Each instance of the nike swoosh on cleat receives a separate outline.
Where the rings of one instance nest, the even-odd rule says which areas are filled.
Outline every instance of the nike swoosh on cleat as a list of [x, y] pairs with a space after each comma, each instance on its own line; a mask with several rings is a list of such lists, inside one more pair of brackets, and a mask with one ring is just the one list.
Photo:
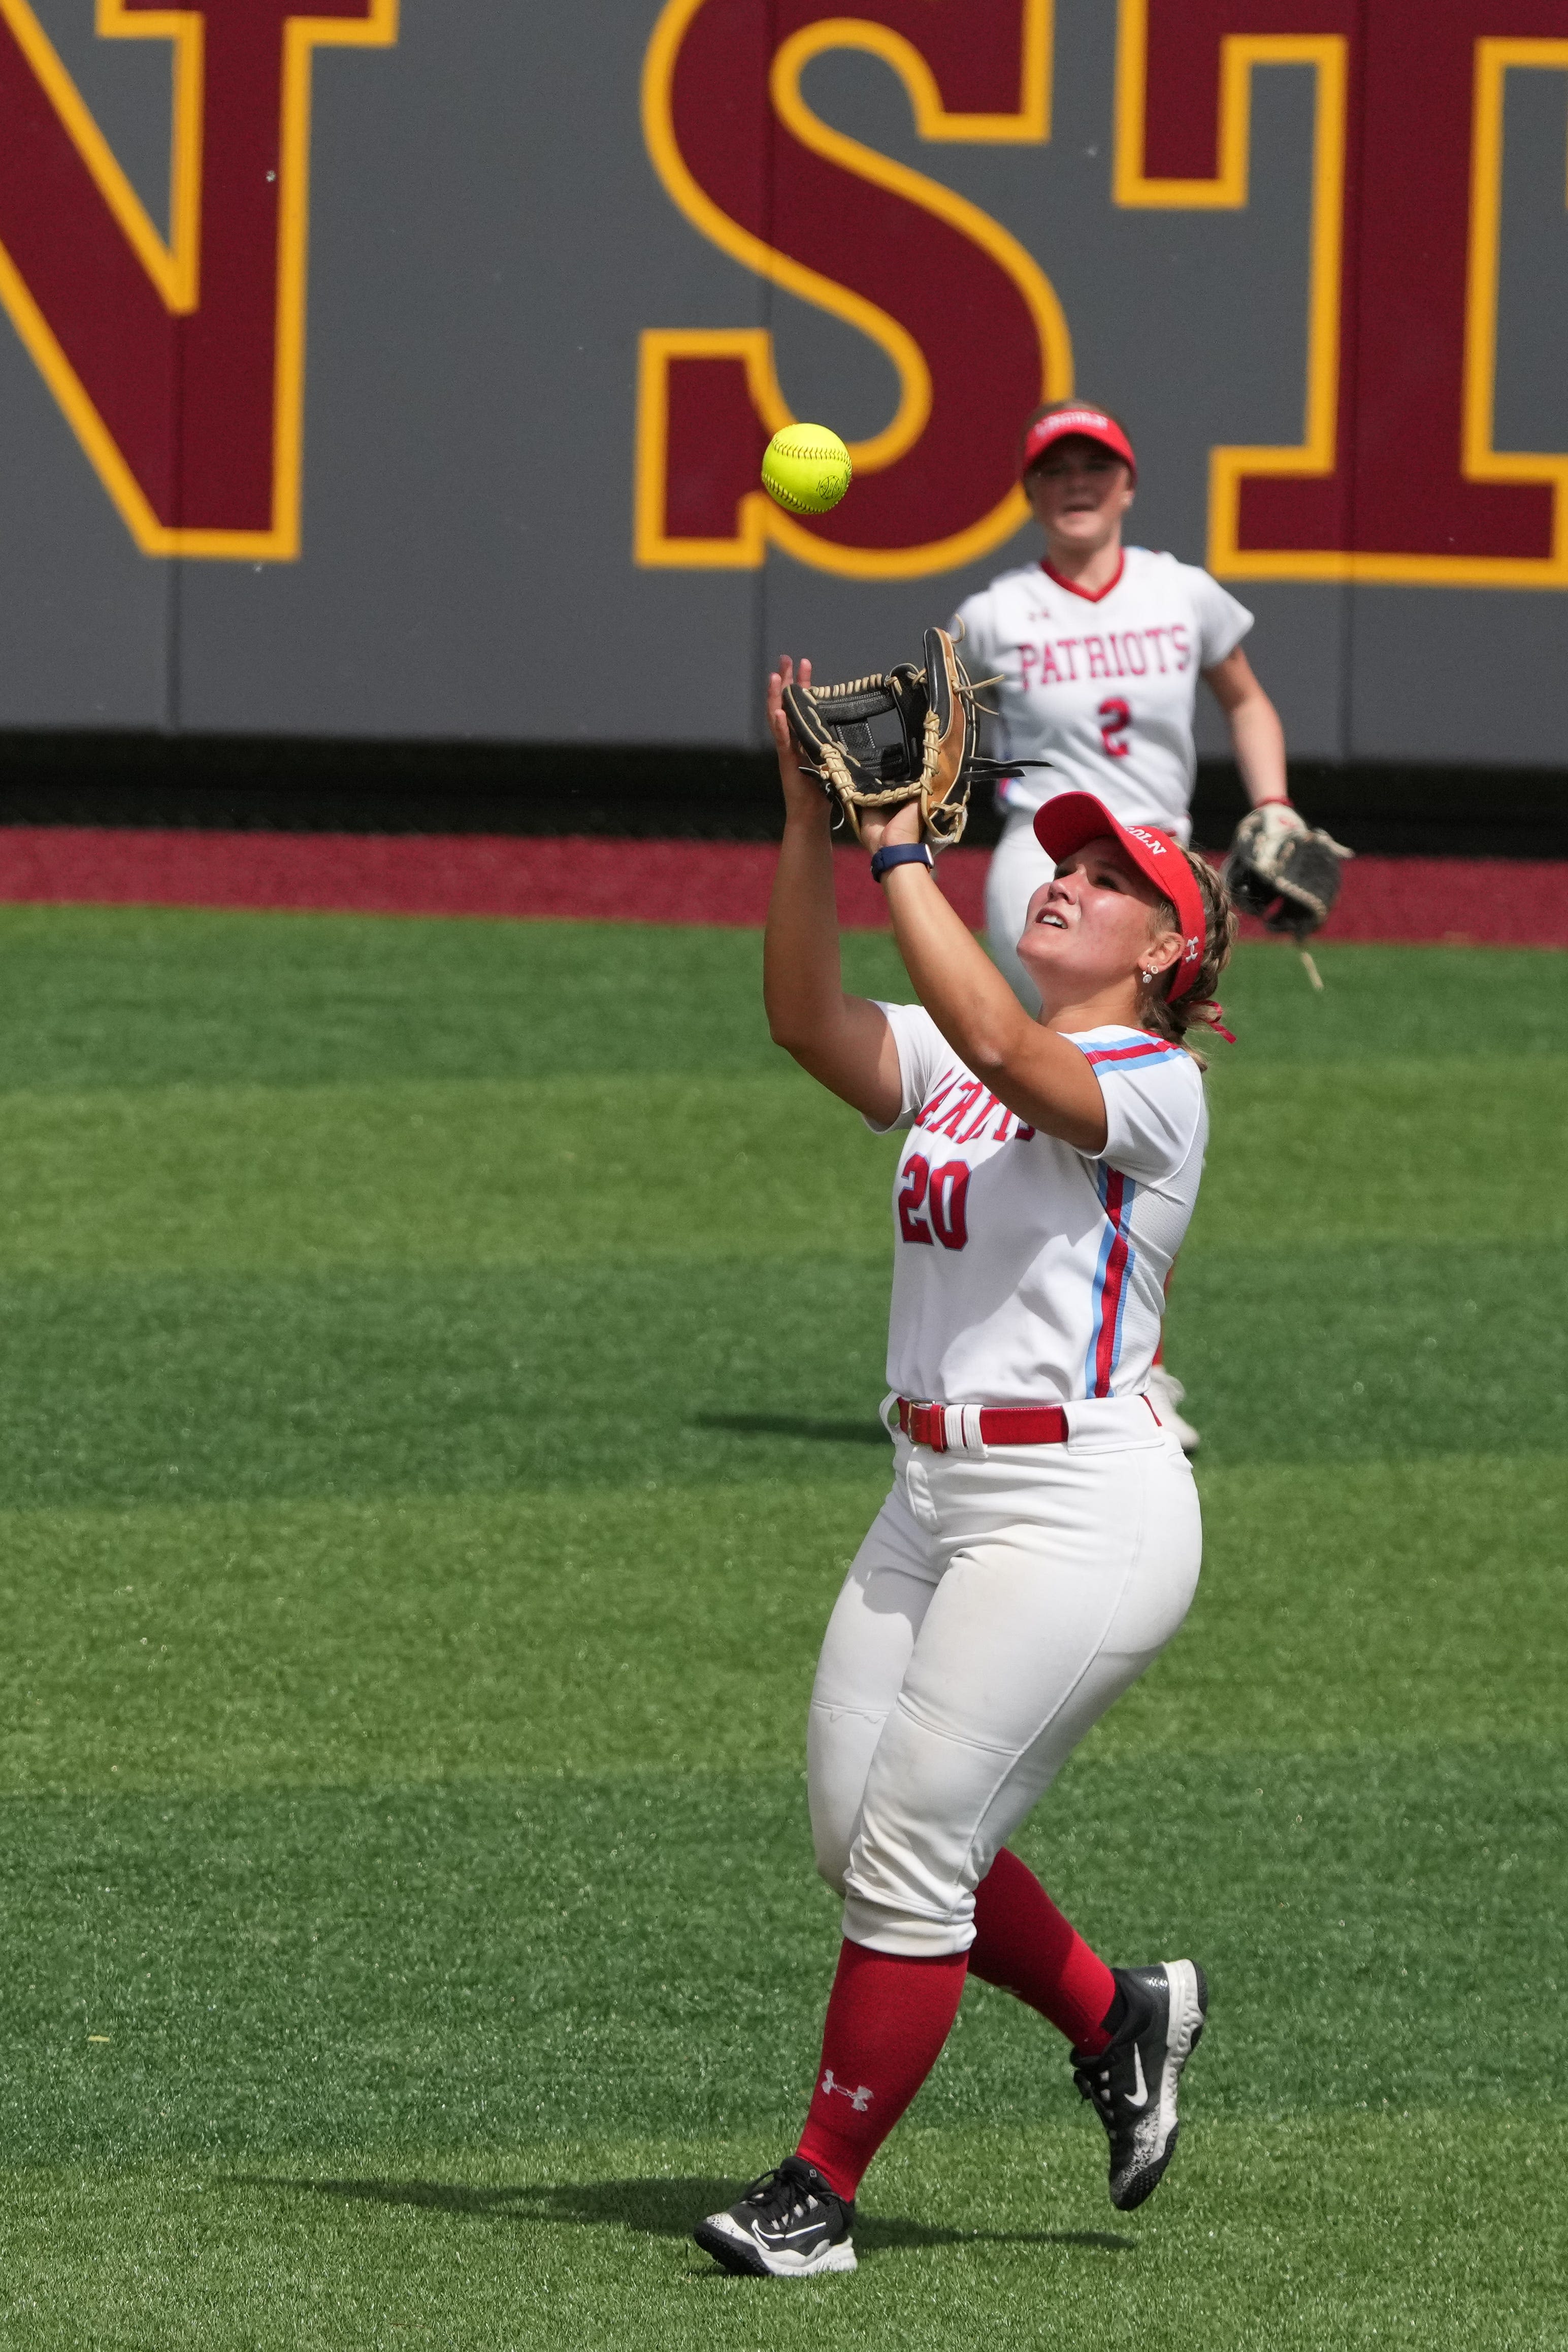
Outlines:
[[1147, 2105], [1149, 2095], [1142, 2064], [1141, 2050], [1135, 2042], [1133, 2046], [1134, 2064], [1137, 2095], [1125, 2095], [1125, 2104], [1135, 2110], [1141, 2110]]

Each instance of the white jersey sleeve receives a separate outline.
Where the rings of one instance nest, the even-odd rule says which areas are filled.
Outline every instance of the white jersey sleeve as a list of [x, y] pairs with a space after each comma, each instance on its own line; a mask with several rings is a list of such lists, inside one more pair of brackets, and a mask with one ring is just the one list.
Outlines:
[[949, 631], [971, 676], [986, 674], [996, 666], [991, 591], [987, 589], [975, 592], [962, 603], [948, 622]]
[[900, 1115], [888, 1125], [879, 1125], [867, 1117], [866, 1124], [873, 1133], [888, 1133], [908, 1129], [931, 1094], [940, 1074], [956, 1059], [928, 1012], [919, 1004], [876, 1001], [890, 1027], [899, 1054], [902, 1083], [902, 1098]]
[[1198, 667], [1204, 671], [1217, 665], [1235, 650], [1254, 625], [1254, 614], [1221, 585], [1210, 573], [1197, 566], [1182, 566], [1190, 591], [1198, 634]]
[[[1001, 667], [996, 643], [996, 614], [990, 587], [972, 593], [952, 614], [947, 626], [970, 678], [992, 678]], [[981, 748], [990, 758], [1011, 757], [1005, 715], [997, 709], [994, 693], [983, 693], [979, 703]]]
[[1090, 1156], [1146, 1185], [1161, 1185], [1175, 1176], [1189, 1160], [1205, 1113], [1202, 1080], [1196, 1065], [1184, 1049], [1149, 1035], [1107, 1044], [1077, 1041], [1100, 1083], [1107, 1118], [1107, 1141], [1100, 1153]]

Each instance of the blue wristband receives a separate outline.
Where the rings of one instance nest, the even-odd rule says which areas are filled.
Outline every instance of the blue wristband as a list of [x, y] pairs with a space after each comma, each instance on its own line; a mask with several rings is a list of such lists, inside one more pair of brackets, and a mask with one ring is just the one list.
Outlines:
[[934, 870], [934, 861], [929, 847], [923, 844], [904, 844], [878, 849], [870, 859], [870, 873], [874, 881], [880, 882], [889, 869], [899, 865], [919, 861], [930, 870]]

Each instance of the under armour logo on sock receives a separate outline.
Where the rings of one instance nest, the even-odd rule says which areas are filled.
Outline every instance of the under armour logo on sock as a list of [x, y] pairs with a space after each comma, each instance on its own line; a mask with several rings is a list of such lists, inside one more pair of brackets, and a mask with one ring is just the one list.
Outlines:
[[847, 2097], [856, 2113], [863, 2113], [868, 2108], [874, 2095], [869, 2087], [862, 2085], [853, 2089], [836, 2081], [832, 2069], [826, 2068], [820, 2087], [825, 2095], [837, 2095]]

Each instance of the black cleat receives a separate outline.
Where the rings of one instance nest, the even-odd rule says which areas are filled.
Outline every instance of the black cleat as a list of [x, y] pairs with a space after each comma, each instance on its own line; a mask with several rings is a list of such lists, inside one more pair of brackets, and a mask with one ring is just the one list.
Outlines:
[[856, 2271], [857, 2265], [850, 2235], [855, 2205], [839, 2198], [824, 2178], [799, 2156], [790, 2156], [780, 2167], [752, 2182], [731, 2209], [710, 2216], [694, 2229], [694, 2241], [729, 2272], [742, 2275], [802, 2277]]
[[1112, 1970], [1127, 2003], [1127, 2015], [1109, 2047], [1100, 2054], [1072, 2052], [1073, 2073], [1080, 2094], [1095, 2105], [1110, 2141], [1110, 2195], [1115, 2208], [1131, 2211], [1155, 2189], [1173, 2155], [1178, 2136], [1176, 2089], [1183, 2069], [1205, 2030], [1208, 1996], [1204, 1969], [1188, 1960]]

